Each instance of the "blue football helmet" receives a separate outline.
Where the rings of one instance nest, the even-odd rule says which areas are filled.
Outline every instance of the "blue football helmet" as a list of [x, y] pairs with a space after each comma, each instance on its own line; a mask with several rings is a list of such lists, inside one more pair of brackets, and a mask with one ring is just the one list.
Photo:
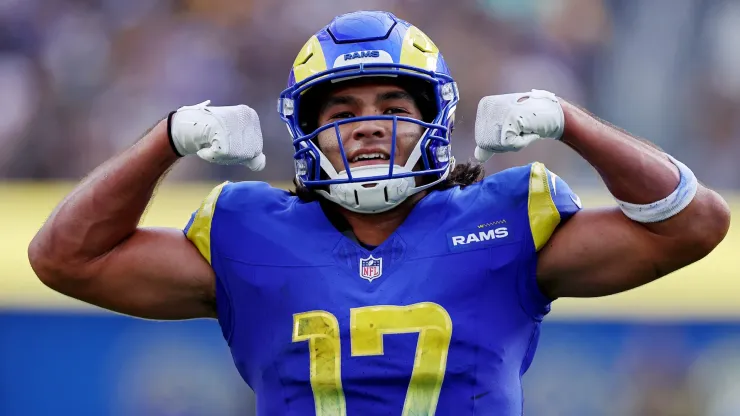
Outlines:
[[[287, 126], [293, 140], [296, 177], [299, 183], [350, 210], [362, 213], [376, 213], [392, 209], [410, 196], [443, 181], [454, 167], [454, 159], [451, 155], [450, 138], [459, 91], [437, 46], [419, 29], [388, 12], [360, 11], [339, 16], [308, 40], [296, 57], [289, 76], [288, 87], [282, 92], [278, 101], [278, 112]], [[423, 120], [394, 115], [369, 116], [346, 118], [322, 126], [305, 114], [315, 114], [320, 104], [310, 99], [311, 92], [341, 81], [360, 77], [393, 77], [405, 86], [411, 96], [419, 96], [419, 89], [423, 89], [425, 98], [427, 110]], [[342, 144], [339, 125], [366, 120], [388, 120], [392, 122], [392, 141], [388, 164], [364, 166], [351, 168]], [[404, 167], [395, 164], [396, 133], [398, 122], [408, 122], [423, 126], [423, 132]], [[338, 172], [318, 147], [316, 138], [322, 131], [334, 128], [343, 159], [344, 170]], [[425, 176], [420, 185], [415, 179], [420, 176]]]

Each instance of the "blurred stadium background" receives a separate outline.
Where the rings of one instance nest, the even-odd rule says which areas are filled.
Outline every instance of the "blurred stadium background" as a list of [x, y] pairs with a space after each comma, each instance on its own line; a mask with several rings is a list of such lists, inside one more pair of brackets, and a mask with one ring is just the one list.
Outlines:
[[[287, 78], [289, 66], [303, 42], [335, 14], [358, 9], [387, 9], [419, 26], [439, 45], [460, 85], [462, 97], [453, 149], [459, 161], [472, 157], [475, 107], [482, 95], [542, 88], [585, 106], [599, 116], [651, 140], [693, 167], [701, 181], [720, 190], [740, 216], [740, 0], [341, 0], [0, 0], [0, 216], [3, 220], [0, 244], [0, 415], [228, 416], [252, 414], [253, 397], [237, 376], [215, 322], [157, 323], [108, 314], [55, 294], [36, 281], [26, 259], [26, 245], [55, 204], [88, 171], [131, 143], [172, 108], [211, 99], [216, 106], [246, 102], [261, 114], [269, 165], [257, 175], [237, 167], [217, 167], [194, 159], [181, 162], [164, 183], [144, 222], [181, 227], [211, 186], [224, 180], [264, 180], [281, 185], [293, 176], [288, 137], [275, 112], [275, 100]], [[557, 301], [544, 327], [539, 354], [526, 378], [526, 415], [713, 416], [740, 415], [740, 228], [736, 220], [728, 239], [708, 258], [670, 277], [639, 290], [606, 299]], [[539, 159], [565, 179], [589, 206], [611, 203], [593, 170], [563, 145], [542, 143], [517, 154], [498, 156], [486, 165], [489, 172]]]

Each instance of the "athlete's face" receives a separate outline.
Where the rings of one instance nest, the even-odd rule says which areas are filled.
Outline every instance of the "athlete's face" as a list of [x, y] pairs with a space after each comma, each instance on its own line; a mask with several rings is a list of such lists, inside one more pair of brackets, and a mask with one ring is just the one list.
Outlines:
[[[319, 114], [318, 126], [322, 126], [340, 120], [353, 117], [387, 115], [396, 115], [421, 120], [422, 116], [419, 108], [407, 91], [391, 82], [375, 82], [371, 83], [356, 83], [338, 87], [324, 99]], [[393, 128], [393, 120], [370, 120], [343, 124], [339, 126], [341, 142], [351, 168], [361, 166], [377, 164], [388, 164], [391, 152]], [[398, 121], [396, 128], [395, 165], [404, 166], [423, 132], [424, 128], [418, 124]], [[330, 128], [318, 134], [319, 147], [338, 172], [345, 170], [335, 130]]]

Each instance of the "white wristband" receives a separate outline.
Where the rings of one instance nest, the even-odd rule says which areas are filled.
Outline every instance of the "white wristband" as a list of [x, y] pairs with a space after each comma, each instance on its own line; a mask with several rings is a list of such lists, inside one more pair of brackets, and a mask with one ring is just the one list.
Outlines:
[[676, 189], [670, 195], [663, 199], [649, 204], [636, 204], [625, 202], [615, 199], [623, 212], [627, 217], [637, 222], [644, 223], [652, 223], [662, 221], [672, 217], [685, 209], [694, 198], [696, 194], [698, 186], [698, 182], [693, 172], [684, 164], [669, 155], [667, 155], [671, 162], [678, 167], [680, 175], [680, 181]]

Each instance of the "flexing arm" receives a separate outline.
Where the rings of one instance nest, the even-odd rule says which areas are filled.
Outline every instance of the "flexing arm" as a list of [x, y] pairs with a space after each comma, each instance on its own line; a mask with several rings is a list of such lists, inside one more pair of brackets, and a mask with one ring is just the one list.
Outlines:
[[177, 159], [168, 141], [166, 119], [159, 123], [134, 146], [96, 169], [71, 192], [56, 208], [29, 245], [29, 260], [39, 279], [51, 288], [64, 294], [107, 309], [136, 316], [155, 319], [182, 319], [214, 316], [215, 278], [211, 267], [181, 230], [136, 228], [157, 184]]
[[210, 253], [202, 254], [180, 229], [138, 228], [138, 224], [158, 182], [180, 156], [195, 154], [207, 161], [222, 164], [245, 164], [255, 171], [265, 167], [265, 157], [262, 153], [262, 135], [256, 111], [244, 105], [212, 108], [207, 101], [198, 105], [181, 107], [170, 118], [171, 144], [168, 135], [168, 120], [161, 121], [134, 146], [96, 169], [59, 204], [29, 246], [29, 260], [38, 277], [48, 286], [64, 294], [118, 312], [151, 319], [183, 319], [215, 316], [215, 275], [204, 255], [210, 258]]
[[[560, 297], [591, 297], [609, 295], [640, 286], [692, 263], [709, 254], [724, 237], [729, 229], [730, 212], [726, 202], [716, 193], [700, 185], [695, 197], [685, 209], [675, 216], [656, 223], [640, 223], [629, 219], [618, 208], [581, 211], [563, 225], [551, 238], [539, 254], [538, 281], [543, 292], [552, 299]], [[614, 197], [633, 204], [646, 204], [661, 200], [671, 194], [679, 184], [678, 168], [661, 151], [601, 121], [572, 105], [561, 100], [565, 118], [565, 130], [561, 140], [577, 152], [595, 168]]]

